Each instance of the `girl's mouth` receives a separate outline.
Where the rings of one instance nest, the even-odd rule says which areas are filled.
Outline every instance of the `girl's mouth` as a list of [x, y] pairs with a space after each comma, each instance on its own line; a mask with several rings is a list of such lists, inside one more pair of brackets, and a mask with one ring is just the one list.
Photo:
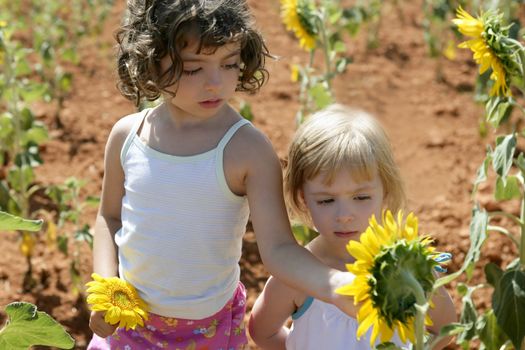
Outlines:
[[349, 238], [359, 233], [356, 231], [338, 231], [333, 233], [338, 237], [345, 238]]
[[199, 102], [199, 105], [204, 108], [210, 109], [215, 108], [221, 105], [223, 100], [221, 99], [211, 99], [213, 100], [208, 100]]

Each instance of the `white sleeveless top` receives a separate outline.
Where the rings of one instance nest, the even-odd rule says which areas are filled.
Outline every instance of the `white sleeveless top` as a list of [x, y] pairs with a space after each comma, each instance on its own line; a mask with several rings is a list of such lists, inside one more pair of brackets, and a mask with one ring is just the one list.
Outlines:
[[249, 122], [243, 119], [232, 125], [214, 149], [193, 156], [175, 156], [157, 151], [139, 139], [137, 132], [149, 109], [140, 114], [122, 148], [121, 161], [125, 176], [125, 194], [122, 200], [122, 228], [115, 234], [115, 241], [118, 247], [120, 277], [130, 282], [149, 306], [151, 312], [162, 316], [189, 319], [201, 319], [212, 315], [221, 309], [233, 295], [239, 281], [240, 268], [238, 264], [241, 255], [242, 241], [249, 215], [248, 198], [235, 195], [228, 187], [223, 170], [223, 152], [226, 145], [237, 130]]
[[[347, 315], [335, 306], [313, 298], [309, 296], [301, 307], [292, 316], [293, 323], [289, 334], [286, 340], [286, 350], [317, 350], [321, 349], [332, 350], [371, 350], [370, 343], [371, 329], [358, 340], [356, 334], [357, 334], [358, 324], [357, 320]], [[400, 347], [408, 349], [408, 344], [403, 344], [396, 333], [391, 341]], [[375, 345], [379, 344], [378, 338]]]

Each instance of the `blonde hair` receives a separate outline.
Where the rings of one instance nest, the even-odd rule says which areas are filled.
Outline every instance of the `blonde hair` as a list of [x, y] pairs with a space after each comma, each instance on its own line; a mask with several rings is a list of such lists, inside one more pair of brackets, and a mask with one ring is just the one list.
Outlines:
[[385, 193], [384, 203], [386, 207], [395, 212], [405, 206], [406, 197], [399, 169], [394, 160], [391, 146], [387, 136], [379, 122], [366, 112], [337, 104], [333, 104], [313, 115], [302, 124], [297, 131], [289, 148], [288, 161], [285, 171], [284, 188], [286, 198], [292, 213], [305, 223], [311, 225], [311, 221], [306, 207], [301, 197], [301, 193], [304, 183], [322, 173], [326, 174], [326, 181], [329, 185], [337, 172], [343, 169], [348, 169], [354, 181], [370, 180], [376, 171], [382, 183]]

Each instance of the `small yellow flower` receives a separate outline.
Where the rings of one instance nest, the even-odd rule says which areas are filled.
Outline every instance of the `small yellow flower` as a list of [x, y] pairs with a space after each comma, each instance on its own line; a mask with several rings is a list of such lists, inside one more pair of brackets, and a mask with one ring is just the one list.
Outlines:
[[25, 257], [29, 257], [31, 256], [34, 249], [35, 243], [36, 245], [36, 240], [33, 233], [28, 232], [23, 232], [22, 235], [22, 241], [20, 247], [20, 249], [22, 253]]
[[[369, 221], [369, 226], [365, 232], [361, 234], [360, 241], [350, 241], [347, 246], [348, 252], [355, 258], [355, 262], [347, 265], [347, 270], [356, 275], [353, 282], [336, 290], [338, 294], [353, 296], [355, 304], [361, 303], [357, 316], [358, 325], [357, 334], [358, 339], [362, 336], [372, 327], [372, 332], [369, 343], [373, 347], [378, 336], [382, 342], [390, 341], [395, 330], [403, 342], [410, 341], [415, 343], [415, 297], [399, 282], [405, 273], [411, 273], [420, 284], [425, 293], [429, 293], [432, 289], [435, 278], [432, 272], [433, 267], [438, 264], [433, 258], [435, 254], [429, 237], [418, 237], [418, 221], [413, 212], [409, 214], [403, 224], [403, 213], [399, 212], [396, 220], [389, 210], [383, 213], [382, 227], [373, 215]], [[425, 325], [433, 324], [427, 315]]]
[[283, 22], [286, 26], [287, 29], [293, 31], [300, 42], [301, 47], [307, 50], [311, 50], [315, 48], [316, 43], [315, 30], [313, 25], [311, 25], [309, 19], [307, 18], [308, 14], [308, 4], [302, 4], [302, 0], [281, 0], [281, 15]]
[[443, 54], [448, 60], [453, 61], [455, 60], [457, 55], [456, 50], [456, 45], [454, 41], [453, 40], [449, 40], [447, 44], [447, 45], [443, 51]]
[[294, 64], [292, 65], [291, 66], [291, 74], [290, 78], [292, 82], [297, 82], [299, 79], [300, 73], [298, 65]]
[[3, 20], [0, 20], [0, 28], [8, 27], [7, 26], [7, 21]]
[[510, 97], [511, 93], [506, 80], [506, 72], [501, 61], [488, 44], [485, 39], [485, 23], [482, 17], [475, 18], [460, 7], [457, 9], [457, 18], [453, 19], [453, 23], [457, 25], [460, 32], [465, 35], [474, 38], [460, 44], [458, 47], [463, 48], [469, 48], [473, 53], [473, 57], [476, 63], [480, 66], [478, 74], [482, 74], [490, 68], [492, 68], [492, 72], [490, 77], [494, 82], [489, 95], [494, 96], [499, 94]]
[[133, 286], [127, 282], [117, 277], [104, 278], [94, 272], [92, 275], [93, 281], [87, 282], [87, 301], [93, 311], [105, 311], [105, 321], [110, 324], [119, 324], [119, 327], [125, 327], [127, 331], [129, 328], [134, 329], [137, 325], [144, 326], [143, 320], [148, 320], [147, 308], [146, 304], [140, 297]]

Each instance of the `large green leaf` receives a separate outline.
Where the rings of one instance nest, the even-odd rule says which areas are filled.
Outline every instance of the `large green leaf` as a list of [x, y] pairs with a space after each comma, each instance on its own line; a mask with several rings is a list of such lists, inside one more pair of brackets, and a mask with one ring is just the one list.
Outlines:
[[0, 210], [0, 230], [5, 231], [21, 230], [28, 231], [36, 231], [40, 230], [41, 226], [42, 226], [43, 220], [27, 220], [7, 213]]
[[521, 344], [525, 336], [525, 272], [518, 269], [513, 269], [506, 271], [500, 279], [495, 289], [492, 300], [493, 307], [497, 320], [498, 325], [502, 328], [514, 345], [516, 349], [520, 349]]
[[7, 325], [0, 332], [0, 350], [25, 350], [34, 345], [52, 346], [64, 349], [71, 349], [75, 344], [74, 340], [57, 321], [44, 312], [38, 311], [35, 305], [23, 302], [15, 302], [7, 305], [6, 310], [9, 319]]

